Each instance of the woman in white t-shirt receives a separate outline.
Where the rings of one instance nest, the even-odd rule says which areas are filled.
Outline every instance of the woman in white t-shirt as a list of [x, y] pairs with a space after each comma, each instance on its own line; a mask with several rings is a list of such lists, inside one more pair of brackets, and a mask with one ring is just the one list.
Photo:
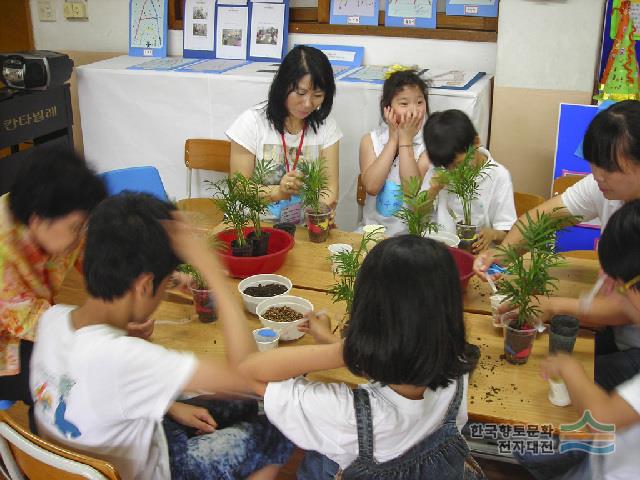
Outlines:
[[[588, 413], [594, 421], [607, 427], [615, 426], [615, 438], [608, 437], [609, 444], [602, 439], [590, 444], [588, 437], [582, 447], [589, 455], [587, 459], [564, 475], [563, 480], [593, 479], [606, 480], [629, 480], [638, 478], [640, 467], [640, 384], [640, 372], [636, 374], [609, 393], [593, 382], [576, 359], [568, 355], [557, 355], [549, 358], [541, 367], [544, 378], [562, 378], [566, 385], [575, 411]], [[614, 295], [640, 315], [640, 200], [632, 200], [612, 215], [598, 245], [598, 253], [603, 270], [614, 284]], [[611, 432], [600, 428], [587, 418], [587, 423], [594, 433]], [[595, 434], [593, 440], [599, 440]]]
[[[478, 182], [477, 197], [471, 201], [471, 223], [479, 228], [477, 239], [471, 245], [473, 253], [478, 253], [495, 244], [500, 244], [508, 231], [517, 219], [514, 202], [513, 188], [509, 172], [504, 166], [495, 161], [488, 150], [480, 146], [480, 140], [476, 130], [468, 116], [460, 110], [452, 109], [434, 113], [428, 118], [423, 130], [425, 145], [429, 159], [433, 167], [441, 167], [451, 170], [464, 161], [468, 149], [473, 146], [475, 150], [475, 155], [472, 160], [476, 165], [487, 165], [485, 172]], [[431, 168], [427, 173], [425, 181], [431, 183], [430, 194], [435, 197], [434, 210], [434, 219], [444, 231], [456, 233], [456, 224], [463, 220], [463, 209], [459, 197], [448, 190], [445, 185], [438, 181], [436, 168]]]
[[422, 181], [429, 167], [422, 134], [422, 127], [425, 117], [428, 113], [427, 96], [427, 86], [415, 70], [402, 70], [391, 73], [384, 83], [380, 105], [383, 121], [379, 127], [363, 136], [360, 143], [359, 156], [361, 181], [367, 193], [363, 213], [363, 225], [372, 224], [385, 225], [388, 237], [407, 232], [407, 226], [402, 220], [393, 216], [402, 208], [401, 185], [412, 177], [417, 177]]
[[[466, 342], [459, 277], [454, 261], [447, 247], [434, 240], [411, 235], [402, 235], [383, 240], [368, 253], [357, 276], [352, 311], [343, 341], [331, 333], [327, 315], [311, 314], [306, 328], [321, 345], [293, 346], [250, 355], [239, 366], [240, 372], [256, 382], [255, 392], [264, 396], [264, 410], [271, 422], [286, 436], [303, 449], [318, 452], [306, 458], [298, 475], [299, 479], [333, 478], [340, 468], [344, 479], [392, 478], [398, 480], [425, 478], [473, 478], [482, 473], [468, 454], [468, 447], [458, 431], [467, 421], [467, 393], [468, 375], [475, 367], [479, 354], [478, 348]], [[355, 374], [368, 378], [369, 382], [354, 391], [344, 384], [315, 382], [300, 376], [308, 372], [346, 366]]]
[[322, 200], [334, 210], [338, 197], [338, 174], [339, 144], [342, 134], [336, 123], [329, 115], [331, 111], [335, 94], [335, 85], [332, 68], [325, 54], [313, 47], [300, 45], [293, 48], [285, 57], [272, 82], [266, 104], [253, 107], [241, 114], [225, 133], [231, 141], [230, 170], [232, 174], [238, 172], [249, 178], [253, 173], [257, 162], [270, 162], [273, 171], [266, 177], [264, 193], [272, 202], [287, 201], [298, 194], [302, 185], [297, 167], [299, 163], [323, 158], [328, 176], [328, 193]]

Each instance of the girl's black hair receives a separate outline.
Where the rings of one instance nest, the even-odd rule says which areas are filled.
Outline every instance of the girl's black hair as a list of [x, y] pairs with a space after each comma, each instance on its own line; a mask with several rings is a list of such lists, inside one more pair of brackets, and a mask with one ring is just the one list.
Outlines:
[[286, 108], [285, 103], [287, 96], [296, 89], [299, 81], [306, 75], [310, 74], [312, 87], [323, 91], [325, 95], [323, 102], [318, 110], [314, 110], [307, 118], [307, 123], [315, 132], [331, 112], [336, 88], [331, 64], [325, 54], [318, 49], [304, 45], [297, 45], [285, 57], [278, 70], [271, 84], [266, 109], [266, 117], [279, 133], [284, 134], [284, 122], [289, 113]]
[[640, 101], [632, 100], [626, 100], [615, 104], [605, 110], [599, 112], [591, 122], [585, 134], [583, 145], [584, 158], [589, 162], [607, 171], [621, 171], [619, 159], [623, 156], [636, 163], [640, 164]]
[[38, 146], [31, 149], [23, 161], [20, 169], [9, 191], [9, 208], [13, 216], [18, 222], [27, 225], [32, 215], [51, 220], [62, 217], [74, 211], [91, 212], [107, 195], [103, 182], [70, 148]]
[[391, 74], [389, 78], [384, 81], [380, 105], [380, 109], [381, 117], [384, 118], [384, 109], [389, 106], [397, 93], [407, 86], [416, 86], [423, 93], [426, 104], [426, 114], [429, 115], [428, 102], [428, 90], [426, 82], [421, 78], [416, 70], [403, 70]]
[[423, 130], [423, 134], [425, 145], [430, 162], [437, 167], [447, 167], [453, 163], [457, 155], [466, 152], [469, 147], [473, 144], [477, 136], [477, 132], [473, 124], [467, 115], [462, 111], [454, 109], [444, 111], [436, 112], [430, 115], [425, 123]]
[[[627, 282], [640, 274], [640, 200], [636, 199], [625, 204], [611, 216], [598, 244], [598, 252], [600, 263], [605, 273], [610, 277]], [[634, 289], [640, 289], [640, 284], [636, 284]]]
[[382, 241], [368, 253], [356, 278], [353, 307], [345, 336], [344, 361], [351, 372], [385, 384], [410, 384], [435, 389], [446, 386], [453, 380], [475, 368], [479, 354], [478, 348], [467, 343], [463, 318], [462, 295], [459, 277], [455, 262], [447, 247], [436, 241], [412, 235], [403, 235]]

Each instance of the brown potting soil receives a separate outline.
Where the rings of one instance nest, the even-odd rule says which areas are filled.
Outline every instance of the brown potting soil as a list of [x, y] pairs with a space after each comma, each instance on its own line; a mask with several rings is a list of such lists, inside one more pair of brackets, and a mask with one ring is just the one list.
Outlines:
[[277, 283], [269, 283], [267, 284], [259, 284], [256, 286], [250, 286], [244, 289], [243, 293], [250, 296], [255, 297], [272, 297], [287, 292], [287, 286]]
[[298, 320], [302, 318], [304, 315], [291, 308], [286, 306], [280, 307], [271, 307], [261, 316], [269, 320], [279, 322], [290, 322]]

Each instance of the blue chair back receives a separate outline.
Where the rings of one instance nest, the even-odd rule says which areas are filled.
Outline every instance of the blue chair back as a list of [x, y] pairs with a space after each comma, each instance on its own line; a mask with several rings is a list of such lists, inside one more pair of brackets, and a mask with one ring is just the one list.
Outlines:
[[109, 196], [115, 195], [123, 191], [141, 192], [150, 194], [163, 201], [167, 201], [168, 197], [158, 171], [154, 166], [142, 166], [140, 167], [132, 167], [105, 172], [100, 175], [105, 184], [106, 189]]

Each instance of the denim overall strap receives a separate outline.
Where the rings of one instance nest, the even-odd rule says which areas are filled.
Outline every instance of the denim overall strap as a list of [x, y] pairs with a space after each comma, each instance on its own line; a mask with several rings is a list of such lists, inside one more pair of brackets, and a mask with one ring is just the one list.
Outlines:
[[463, 396], [464, 390], [464, 381], [463, 377], [459, 377], [456, 381], [456, 389], [454, 397], [450, 403], [444, 419], [442, 424], [456, 424], [457, 416], [460, 404]]
[[354, 403], [357, 426], [359, 452], [358, 459], [373, 463], [375, 462], [373, 455], [374, 450], [373, 437], [373, 431], [370, 400], [367, 390], [360, 388], [353, 390], [354, 398]]

